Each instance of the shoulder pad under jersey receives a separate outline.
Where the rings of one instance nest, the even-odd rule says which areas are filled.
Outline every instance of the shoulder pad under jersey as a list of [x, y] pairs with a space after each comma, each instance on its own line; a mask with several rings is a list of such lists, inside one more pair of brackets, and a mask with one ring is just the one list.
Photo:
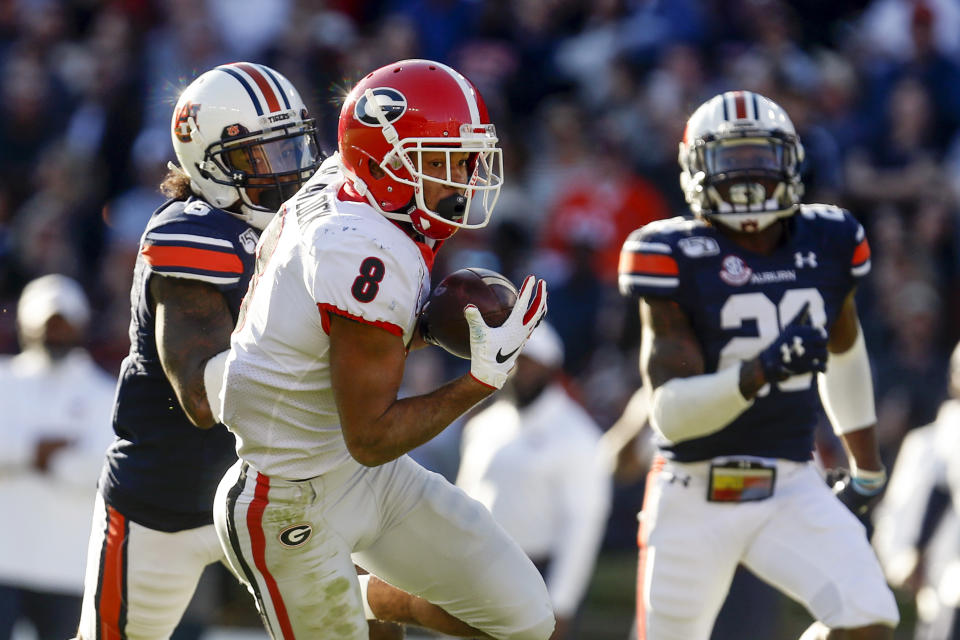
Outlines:
[[229, 287], [239, 284], [244, 273], [243, 254], [254, 255], [259, 236], [258, 231], [240, 219], [199, 199], [170, 202], [156, 212], [148, 225], [141, 242], [140, 253], [153, 272], [163, 275], [205, 281], [220, 287]]

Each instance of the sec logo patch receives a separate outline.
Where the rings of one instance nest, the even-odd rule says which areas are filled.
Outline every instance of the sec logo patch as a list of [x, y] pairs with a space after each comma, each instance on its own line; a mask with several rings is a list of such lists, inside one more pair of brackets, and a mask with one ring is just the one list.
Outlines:
[[729, 285], [734, 286], [741, 286], [747, 283], [750, 279], [753, 273], [751, 268], [740, 258], [734, 255], [728, 255], [722, 261], [722, 269], [719, 274], [720, 278]]
[[284, 546], [290, 548], [294, 548], [304, 545], [311, 537], [313, 532], [311, 523], [299, 523], [288, 527], [282, 530], [278, 535], [279, 542]]

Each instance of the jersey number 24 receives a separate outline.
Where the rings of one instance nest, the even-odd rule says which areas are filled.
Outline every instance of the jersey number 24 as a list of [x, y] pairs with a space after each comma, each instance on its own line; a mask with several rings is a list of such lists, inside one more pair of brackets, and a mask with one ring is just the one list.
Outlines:
[[[766, 294], [758, 292], [735, 294], [729, 297], [720, 310], [720, 327], [724, 330], [739, 330], [746, 321], [755, 321], [757, 329], [757, 336], [740, 336], [732, 338], [719, 353], [718, 371], [736, 362], [753, 358], [778, 337], [783, 327], [789, 324], [805, 305], [809, 304], [810, 321], [815, 326], [825, 326], [827, 318], [823, 297], [816, 288], [799, 288], [786, 291], [777, 305]], [[807, 390], [813, 382], [813, 374], [807, 373], [794, 376], [776, 384], [779, 390], [785, 392]], [[761, 388], [757, 395], [764, 396], [769, 393], [769, 384]]]

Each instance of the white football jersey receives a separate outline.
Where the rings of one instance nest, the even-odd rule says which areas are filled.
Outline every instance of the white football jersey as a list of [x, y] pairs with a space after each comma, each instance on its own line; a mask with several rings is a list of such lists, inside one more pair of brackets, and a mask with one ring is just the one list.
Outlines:
[[383, 328], [401, 337], [406, 345], [414, 335], [417, 316], [430, 291], [430, 273], [419, 246], [398, 227], [365, 203], [338, 199], [343, 176], [330, 170], [318, 172], [280, 211], [262, 235], [257, 251], [257, 268], [244, 301], [226, 365], [222, 420], [236, 436], [238, 455], [265, 474], [290, 479], [312, 478], [337, 467], [350, 457], [345, 444], [331, 384], [329, 354], [329, 313], [334, 313]]

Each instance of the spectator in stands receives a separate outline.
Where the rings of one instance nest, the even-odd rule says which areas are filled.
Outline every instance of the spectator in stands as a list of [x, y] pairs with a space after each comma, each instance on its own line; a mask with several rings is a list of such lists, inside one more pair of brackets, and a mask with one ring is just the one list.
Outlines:
[[892, 470], [889, 486], [883, 499], [876, 509], [874, 521], [876, 525], [873, 542], [888, 580], [895, 587], [904, 589], [916, 599], [919, 623], [914, 639], [919, 640], [960, 640], [960, 594], [955, 585], [960, 568], [960, 467], [960, 344], [952, 352], [949, 369], [949, 398], [944, 401], [932, 423], [912, 430], [904, 438]]
[[609, 510], [611, 487], [610, 474], [599, 453], [600, 428], [566, 391], [559, 378], [563, 359], [563, 344], [549, 323], [542, 322], [524, 347], [509, 385], [508, 397], [497, 401], [468, 421], [464, 427], [461, 464], [456, 484], [485, 505], [543, 573], [558, 621], [552, 640], [590, 637], [589, 630], [576, 634], [576, 612], [590, 581]]
[[105, 426], [111, 414], [115, 380], [96, 365], [83, 347], [91, 313], [85, 294], [76, 282], [62, 275], [46, 275], [27, 284], [18, 302], [17, 319], [22, 350], [17, 356], [0, 357], [0, 401], [4, 415], [0, 432], [0, 507], [7, 522], [0, 531], [0, 639], [9, 640], [17, 622], [29, 622], [39, 639], [72, 637], [79, 617], [90, 510], [103, 453], [113, 436]]

